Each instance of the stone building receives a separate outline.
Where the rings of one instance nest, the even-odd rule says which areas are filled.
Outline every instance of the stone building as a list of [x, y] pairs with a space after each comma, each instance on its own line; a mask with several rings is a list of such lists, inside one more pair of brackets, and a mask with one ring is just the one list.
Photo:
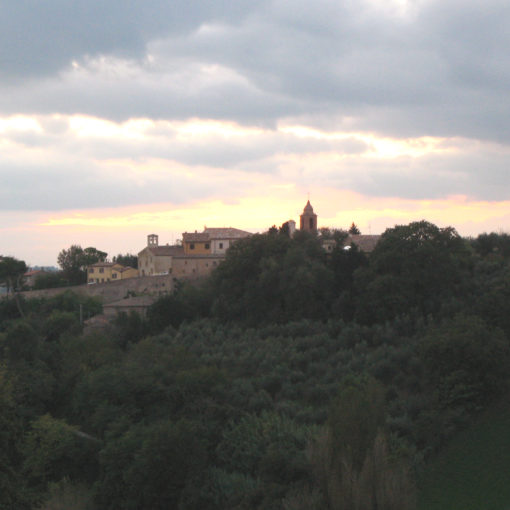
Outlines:
[[157, 234], [150, 234], [147, 239], [147, 245], [138, 255], [138, 264], [140, 276], [148, 276], [160, 274], [170, 274], [177, 278], [194, 278], [208, 275], [225, 258], [228, 248], [238, 240], [250, 236], [251, 233], [234, 228], [205, 228], [203, 232], [183, 233], [182, 245], [167, 246], [159, 246]]
[[147, 246], [138, 253], [138, 268], [140, 276], [148, 276], [170, 274], [173, 272], [173, 259], [175, 256], [184, 255], [184, 250], [182, 246], [176, 245], [168, 245], [159, 246], [158, 236], [154, 234], [147, 235]]

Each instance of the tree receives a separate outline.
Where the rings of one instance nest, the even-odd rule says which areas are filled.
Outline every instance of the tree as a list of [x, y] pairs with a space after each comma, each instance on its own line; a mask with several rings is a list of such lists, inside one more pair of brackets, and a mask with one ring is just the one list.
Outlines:
[[0, 256], [0, 282], [5, 283], [7, 287], [7, 291], [13, 290], [17, 306], [20, 316], [24, 316], [23, 312], [17, 291], [20, 288], [23, 276], [26, 273], [27, 269], [26, 263], [13, 257], [6, 257]]
[[13, 257], [6, 257], [0, 256], [0, 281], [6, 284], [8, 290], [15, 290], [20, 287], [23, 275], [26, 273], [27, 269], [26, 263]]
[[510, 235], [505, 233], [499, 233], [492, 232], [490, 233], [485, 233], [481, 234], [475, 239], [471, 243], [476, 252], [483, 257], [491, 256], [496, 257], [502, 257], [506, 258], [510, 256]]
[[99, 449], [100, 441], [80, 431], [75, 427], [68, 424], [65, 420], [57, 419], [46, 414], [31, 421], [31, 430], [26, 434], [24, 446], [24, 472], [31, 485], [44, 491], [48, 482], [58, 482], [66, 477], [73, 481], [78, 480], [92, 481], [96, 475], [97, 465], [96, 457]]
[[452, 227], [440, 228], [426, 221], [421, 221], [395, 227], [386, 230], [370, 256], [369, 265], [365, 270], [358, 271], [356, 277], [356, 288], [360, 291], [358, 307], [358, 319], [369, 323], [390, 320], [399, 315], [410, 313], [424, 316], [437, 313], [443, 304], [454, 297], [463, 294], [462, 290], [468, 279], [471, 260], [471, 252], [467, 244]]
[[107, 253], [100, 251], [93, 247], [90, 247], [83, 249], [78, 245], [71, 245], [68, 250], [64, 249], [59, 253], [57, 261], [63, 272], [64, 276], [71, 285], [78, 285], [86, 282], [86, 267], [98, 262], [106, 261]]
[[120, 264], [124, 266], [128, 266], [134, 268], [138, 268], [138, 257], [135, 255], [128, 253], [124, 255], [120, 254], [117, 254], [119, 255], [113, 257], [112, 262]]
[[385, 421], [384, 395], [382, 387], [372, 378], [349, 379], [344, 381], [339, 394], [332, 406], [325, 434], [319, 438], [312, 451], [312, 461], [317, 481], [327, 503], [326, 507], [335, 510], [365, 509], [370, 510], [411, 510], [414, 506], [414, 486], [410, 475], [410, 471], [403, 461], [390, 454], [384, 429]]
[[104, 262], [107, 257], [107, 253], [96, 249], [95, 247], [88, 247], [83, 250], [82, 266], [87, 266], [99, 262]]
[[461, 412], [471, 411], [485, 405], [506, 390], [510, 360], [510, 350], [504, 334], [499, 328], [492, 328], [479, 317], [459, 315], [439, 326], [431, 328], [422, 340], [420, 352], [425, 365], [427, 382], [431, 386], [441, 410], [458, 408]]
[[34, 286], [34, 290], [62, 287], [66, 285], [66, 282], [63, 275], [61, 271], [57, 271], [53, 272], [49, 272], [43, 273], [39, 275], [35, 278]]
[[296, 231], [292, 238], [277, 233], [257, 234], [237, 242], [229, 249], [226, 259], [214, 272], [211, 279], [213, 302], [211, 310], [213, 315], [228, 320], [240, 320], [252, 324], [279, 322], [306, 317], [311, 318], [325, 318], [328, 313], [328, 306], [333, 290], [333, 280], [331, 271], [326, 265], [326, 255], [318, 237], [307, 232]]
[[24, 510], [30, 508], [24, 489], [25, 481], [21, 471], [21, 447], [23, 435], [23, 423], [13, 395], [13, 386], [4, 368], [0, 366], [0, 508], [4, 509], [13, 508]]
[[351, 226], [348, 231], [350, 235], [360, 235], [361, 233], [361, 232], [357, 226], [356, 226], [354, 222], [352, 222]]
[[200, 486], [207, 460], [202, 431], [195, 423], [183, 420], [175, 423], [169, 420], [162, 420], [148, 425], [141, 424], [133, 426], [120, 437], [108, 440], [104, 448], [100, 453], [100, 463], [102, 467], [102, 478], [97, 482], [98, 498], [102, 508], [123, 508], [127, 510], [143, 508], [158, 510], [173, 508], [191, 508], [182, 501], [187, 495], [197, 491]]

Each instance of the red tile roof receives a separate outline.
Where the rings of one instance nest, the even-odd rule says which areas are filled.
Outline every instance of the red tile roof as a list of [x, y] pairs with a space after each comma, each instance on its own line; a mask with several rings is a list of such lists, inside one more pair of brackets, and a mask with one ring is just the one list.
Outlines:
[[183, 232], [183, 242], [207, 242], [211, 239], [208, 233], [189, 233], [185, 232], [184, 234]]

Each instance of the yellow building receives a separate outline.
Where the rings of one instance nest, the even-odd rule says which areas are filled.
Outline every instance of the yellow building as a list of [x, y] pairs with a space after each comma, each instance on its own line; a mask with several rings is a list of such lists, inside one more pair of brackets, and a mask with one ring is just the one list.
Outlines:
[[207, 255], [211, 254], [211, 240], [209, 234], [205, 232], [200, 233], [194, 232], [196, 233], [182, 233], [183, 237], [182, 241], [184, 250], [184, 255]]
[[126, 267], [116, 263], [106, 262], [99, 262], [87, 267], [87, 282], [91, 284], [94, 283], [106, 283], [112, 281], [116, 281], [129, 278], [138, 277], [138, 270], [130, 267]]

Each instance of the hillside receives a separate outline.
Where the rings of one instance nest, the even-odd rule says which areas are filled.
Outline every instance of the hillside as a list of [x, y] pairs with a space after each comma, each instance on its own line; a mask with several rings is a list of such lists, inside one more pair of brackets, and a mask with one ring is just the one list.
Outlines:
[[460, 433], [436, 456], [429, 462], [420, 480], [419, 503], [420, 510], [507, 510], [510, 506], [510, 401], [506, 399], [493, 406], [476, 419], [474, 423]]
[[[184, 282], [150, 306], [146, 319], [134, 313], [118, 315], [107, 328], [85, 333], [80, 324], [80, 310], [99, 315], [102, 307], [98, 300], [69, 292], [39, 299], [0, 300], [0, 449], [0, 507], [30, 510], [46, 502], [85, 494], [93, 509], [266, 510], [345, 510], [353, 508], [415, 510], [414, 477], [467, 428], [480, 413], [507, 393], [510, 369], [510, 256], [508, 235], [486, 235], [474, 240], [463, 240], [454, 230], [420, 222], [387, 230], [369, 258], [356, 249], [324, 251], [321, 241], [344, 235], [340, 232], [288, 236], [284, 231], [256, 235], [235, 244], [210, 279], [199, 286]], [[455, 478], [447, 469], [468, 479], [472, 461], [484, 457], [476, 450], [469, 459], [449, 460], [422, 479], [422, 494], [464, 501], [452, 490]], [[475, 492], [487, 499], [491, 483], [503, 495], [496, 465], [494, 471], [473, 475], [477, 481], [487, 477], [487, 487]], [[496, 445], [481, 443], [480, 450], [503, 452], [500, 429], [485, 436], [500, 438]], [[440, 486], [432, 473], [447, 483], [435, 492], [426, 488]], [[480, 431], [467, 443], [485, 435]]]

